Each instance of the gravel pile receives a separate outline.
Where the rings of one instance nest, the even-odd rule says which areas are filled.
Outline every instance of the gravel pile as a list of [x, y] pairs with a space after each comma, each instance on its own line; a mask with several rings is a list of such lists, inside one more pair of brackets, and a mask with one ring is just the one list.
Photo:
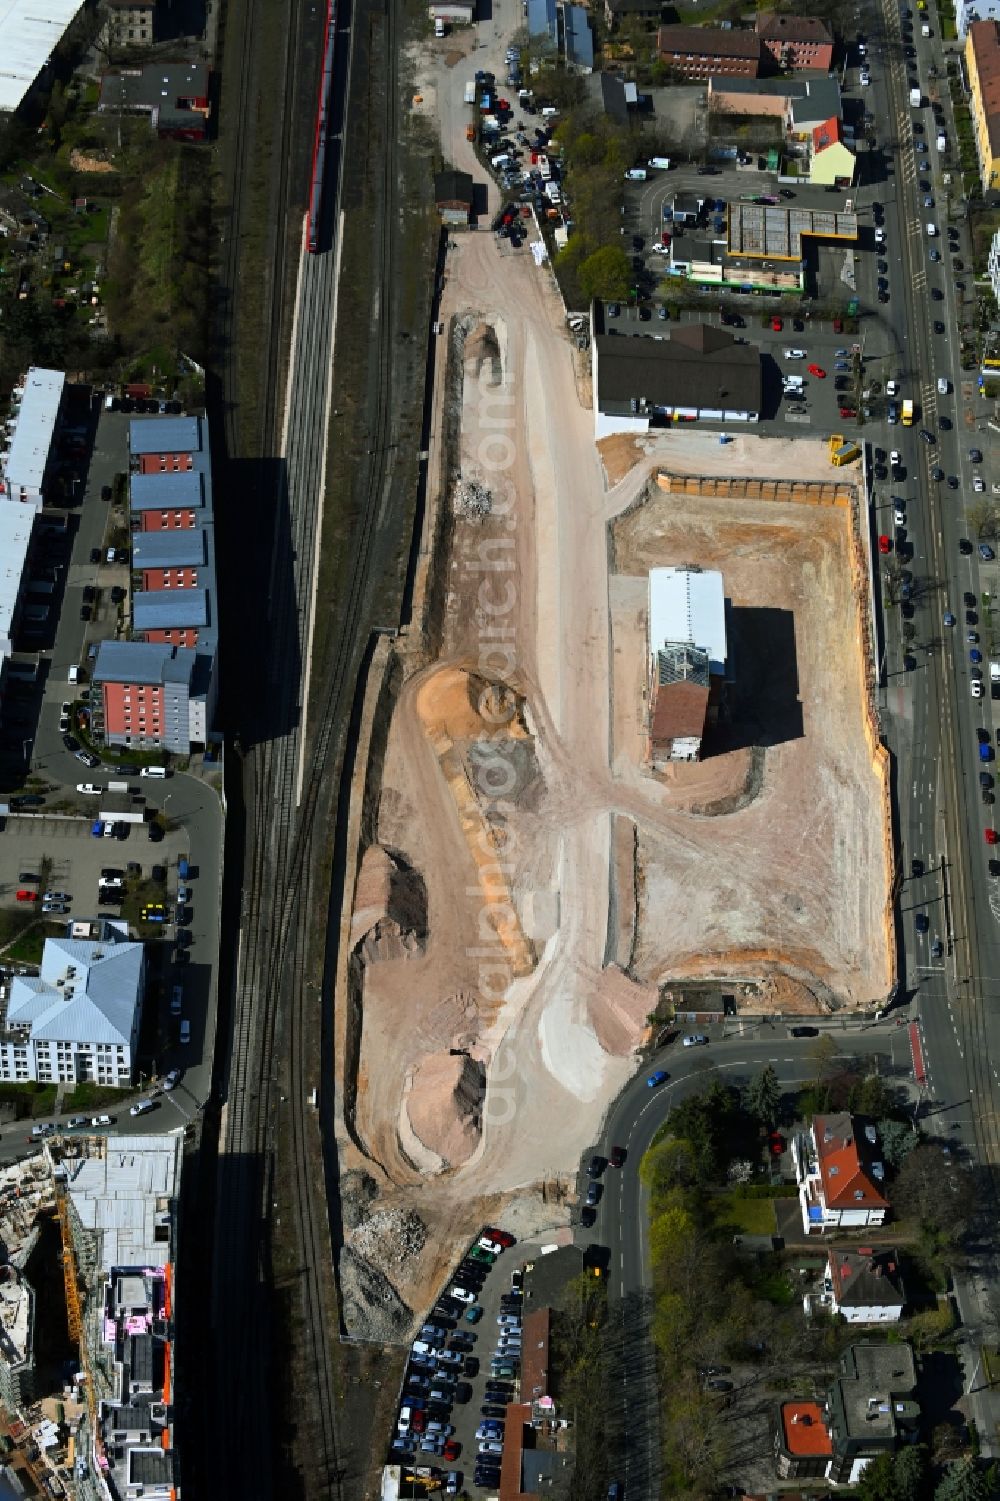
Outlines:
[[487, 487], [475, 480], [461, 480], [455, 488], [454, 509], [458, 515], [472, 519], [480, 519], [491, 514], [493, 502], [492, 493]]

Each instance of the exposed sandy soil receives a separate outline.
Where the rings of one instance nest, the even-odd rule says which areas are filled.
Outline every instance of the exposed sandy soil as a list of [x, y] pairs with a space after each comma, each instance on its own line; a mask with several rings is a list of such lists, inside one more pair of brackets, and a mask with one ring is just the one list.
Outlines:
[[[444, 1273], [462, 1233], [500, 1211], [518, 1234], [566, 1224], [566, 1185], [610, 1101], [633, 1070], [660, 982], [694, 973], [772, 979], [775, 1004], [855, 1004], [879, 993], [883, 886], [879, 796], [861, 732], [862, 700], [841, 511], [667, 497], [639, 505], [652, 472], [832, 477], [822, 444], [741, 436], [725, 449], [712, 434], [667, 432], [615, 453], [599, 455], [550, 271], [482, 232], [453, 237], [441, 312], [463, 366], [459, 463], [463, 479], [490, 489], [493, 508], [478, 519], [456, 516], [446, 568], [447, 606], [440, 659], [405, 682], [391, 718], [374, 834], [380, 848], [367, 856], [352, 932], [353, 963], [361, 968], [361, 1043], [354, 1131], [362, 1152], [380, 1168], [379, 1206], [415, 1210], [448, 1235], [429, 1234], [392, 1280], [418, 1306]], [[720, 567], [736, 610], [737, 712], [703, 764], [653, 778], [642, 769], [646, 569], [682, 560]], [[453, 164], [482, 177], [464, 141], [456, 91], [441, 73], [418, 93], [439, 115]], [[638, 829], [638, 891], [631, 889], [633, 827]]]
[[[715, 763], [715, 794], [725, 797], [725, 765], [734, 762], [734, 782], [744, 781], [749, 744], [766, 747], [758, 796], [721, 818], [670, 820], [677, 801], [672, 787], [661, 790], [655, 815], [639, 817], [639, 856], [643, 882], [635, 971], [643, 977], [745, 972], [766, 953], [793, 975], [808, 979], [816, 995], [839, 1005], [861, 1005], [885, 993], [889, 978], [881, 935], [885, 896], [879, 790], [862, 732], [862, 688], [847, 551], [847, 513], [843, 509], [745, 502], [734, 516], [732, 502], [672, 496], [654, 488], [648, 503], [617, 522], [614, 531], [620, 590], [630, 589], [629, 608], [612, 608], [613, 632], [624, 662], [645, 661], [644, 629], [637, 635], [634, 594], [652, 565], [693, 561], [721, 569], [732, 605], [730, 650], [737, 667], [732, 720], [708, 740], [709, 758], [700, 768], [683, 768], [680, 780]], [[654, 807], [650, 780], [636, 761], [635, 713], [626, 711], [615, 771]]]

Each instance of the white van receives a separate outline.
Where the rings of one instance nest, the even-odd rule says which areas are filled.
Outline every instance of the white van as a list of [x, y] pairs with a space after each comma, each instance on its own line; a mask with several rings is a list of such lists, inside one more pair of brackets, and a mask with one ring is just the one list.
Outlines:
[[68, 668], [67, 680], [69, 684], [76, 684], [79, 680], [79, 668], [75, 665]]
[[513, 159], [508, 153], [501, 153], [491, 159], [491, 166], [496, 170], [503, 170], [513, 166]]
[[443, 38], [445, 35], [445, 24], [443, 18], [436, 18], [434, 25], [434, 36], [437, 38]]
[[145, 777], [159, 779], [165, 779], [168, 774], [167, 769], [161, 766], [151, 765], [140, 769], [140, 776]]

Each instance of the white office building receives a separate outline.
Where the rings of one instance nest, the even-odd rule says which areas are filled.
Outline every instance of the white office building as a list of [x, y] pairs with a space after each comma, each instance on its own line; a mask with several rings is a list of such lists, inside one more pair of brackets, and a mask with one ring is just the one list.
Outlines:
[[100, 919], [95, 923], [70, 923], [66, 937], [46, 940], [39, 976], [18, 975], [12, 979], [0, 1036], [0, 1081], [74, 1084], [86, 1080], [113, 1087], [127, 1087], [131, 1082], [140, 1024], [144, 978], [144, 948], [111, 923]]
[[996, 230], [991, 245], [988, 258], [988, 271], [993, 292], [1000, 306], [1000, 230]]
[[970, 25], [978, 21], [1000, 21], [1000, 0], [956, 0], [955, 9], [955, 23], [959, 38], [964, 42]]
[[46, 0], [42, 5], [36, 0], [5, 0], [0, 7], [0, 115], [13, 113], [26, 97], [39, 75], [47, 66], [55, 49], [81, 7], [81, 0]]

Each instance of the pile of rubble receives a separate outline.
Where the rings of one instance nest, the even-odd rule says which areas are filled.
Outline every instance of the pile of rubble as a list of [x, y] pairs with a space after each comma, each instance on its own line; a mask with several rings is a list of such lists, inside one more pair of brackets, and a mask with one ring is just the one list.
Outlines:
[[426, 1227], [417, 1212], [389, 1208], [376, 1210], [361, 1222], [351, 1237], [350, 1244], [354, 1253], [371, 1265], [389, 1273], [396, 1271], [423, 1249], [427, 1234]]
[[476, 480], [460, 479], [456, 487], [454, 501], [454, 507], [456, 514], [468, 519], [483, 519], [491, 513], [493, 501], [491, 490]]

